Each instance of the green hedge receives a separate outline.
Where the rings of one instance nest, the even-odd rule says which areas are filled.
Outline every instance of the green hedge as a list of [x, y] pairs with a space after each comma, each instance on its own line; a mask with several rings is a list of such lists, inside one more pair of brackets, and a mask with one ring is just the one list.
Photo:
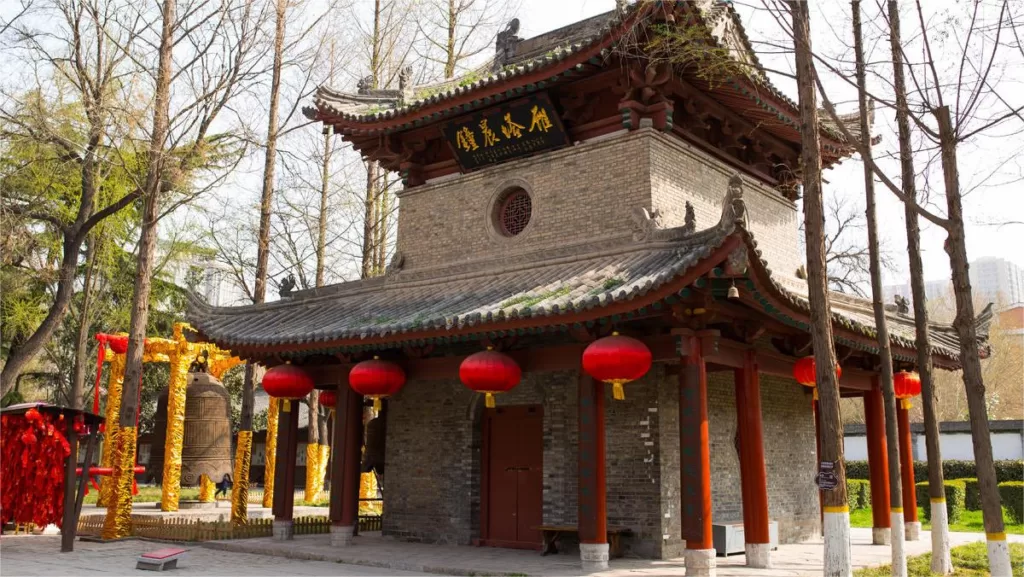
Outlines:
[[[997, 482], [1024, 481], [1024, 460], [996, 460], [995, 465]], [[953, 479], [976, 478], [976, 470], [974, 461], [954, 460], [944, 460], [943, 465], [943, 479]], [[846, 461], [846, 468], [847, 479], [870, 479], [867, 461]], [[916, 461], [914, 464], [915, 480], [927, 480], [927, 461]]]
[[871, 507], [871, 501], [870, 484], [867, 480], [851, 479], [847, 479], [847, 488], [848, 504], [851, 512], [852, 511]]
[[981, 510], [981, 505], [980, 494], [977, 478], [964, 478], [955, 480], [963, 481], [965, 485], [965, 509], [971, 511], [977, 511]]
[[[961, 480], [948, 480], [943, 483], [945, 491], [948, 522], [951, 524], [958, 523], [965, 508], [966, 488], [965, 483]], [[916, 484], [917, 492], [917, 505], [923, 509], [925, 519], [930, 520], [931, 509], [928, 488], [929, 484], [927, 480]]]
[[1024, 482], [1020, 481], [1001, 482], [998, 486], [1000, 497], [1007, 514], [1013, 523], [1018, 524], [1024, 523]]

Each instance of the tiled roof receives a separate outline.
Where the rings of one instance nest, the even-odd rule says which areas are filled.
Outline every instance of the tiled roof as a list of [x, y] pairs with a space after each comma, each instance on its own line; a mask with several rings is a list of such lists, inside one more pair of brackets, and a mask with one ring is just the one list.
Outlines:
[[[493, 72], [494, 64], [490, 62], [459, 77], [438, 83], [416, 87], [402, 93], [394, 90], [368, 91], [372, 94], [354, 94], [323, 87], [319, 88], [314, 97], [315, 107], [306, 107], [303, 112], [312, 120], [332, 116], [356, 123], [369, 123], [397, 118], [434, 104], [441, 103], [486, 87], [553, 66], [583, 52], [608, 44], [598, 53], [602, 61], [608, 56], [615, 31], [634, 25], [640, 20], [634, 17], [642, 7], [649, 7], [654, 3], [640, 1], [633, 4], [623, 13], [611, 11], [520, 42], [517, 46], [515, 55], [499, 72]], [[674, 0], [690, 9], [696, 21], [707, 28], [714, 42], [728, 50], [731, 57], [751, 64], [751, 70], [746, 79], [751, 83], [753, 90], [736, 85], [737, 91], [756, 101], [766, 111], [775, 114], [781, 113], [759, 97], [758, 92], [763, 90], [789, 107], [789, 112], [796, 113], [798, 104], [787, 96], [772, 83], [763, 70], [739, 16], [728, 0], [716, 0], [700, 3], [689, 0]], [[821, 125], [825, 133], [836, 141], [845, 142], [846, 138], [823, 113]], [[846, 115], [848, 129], [855, 137], [859, 135], [858, 114]]]
[[[809, 328], [805, 319], [809, 312], [806, 283], [774, 276], [745, 225], [745, 207], [741, 199], [731, 203], [736, 209], [724, 211], [723, 221], [706, 230], [690, 233], [685, 227], [654, 231], [641, 241], [627, 242], [617, 248], [570, 256], [553, 251], [554, 257], [514, 267], [505, 261], [475, 274], [423, 276], [404, 272], [307, 291], [281, 301], [257, 305], [214, 308], [193, 299], [188, 315], [190, 322], [208, 340], [226, 348], [292, 345], [307, 351], [325, 350], [339, 342], [414, 341], [428, 331], [448, 334], [456, 330], [484, 333], [507, 321], [525, 321], [529, 326], [543, 327], [556, 315], [596, 312], [611, 305], [635, 301], [685, 275], [708, 272], [726, 258], [708, 258], [732, 237], [739, 236], [747, 247], [748, 289], [766, 313], [804, 331]], [[836, 335], [837, 342], [874, 352], [875, 325], [869, 301], [833, 293], [833, 323], [860, 337]], [[956, 362], [959, 358], [959, 341], [951, 326], [931, 324], [932, 354]], [[890, 311], [888, 315], [891, 344], [912, 351], [916, 348], [913, 318]], [[977, 319], [982, 348], [986, 347], [990, 308]], [[903, 351], [904, 361], [917, 360]]]
[[539, 263], [525, 270], [486, 271], [457, 280], [403, 281], [401, 273], [390, 278], [345, 283], [328, 295], [234, 308], [212, 308], [194, 302], [189, 315], [195, 327], [213, 341], [229, 347], [292, 344], [315, 344], [346, 339], [367, 339], [435, 329], [456, 329], [515, 319], [536, 318], [587, 310], [637, 298], [667, 283], [709, 255], [727, 236], [724, 232], [713, 238], [673, 243], [657, 247], [638, 245], [622, 250]]

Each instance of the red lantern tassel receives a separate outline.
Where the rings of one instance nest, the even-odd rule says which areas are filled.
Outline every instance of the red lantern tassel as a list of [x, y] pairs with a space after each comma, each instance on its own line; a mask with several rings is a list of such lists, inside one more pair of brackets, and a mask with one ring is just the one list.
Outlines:
[[909, 410], [912, 406], [912, 405], [909, 398], [902, 398], [901, 400], [900, 398], [901, 404], [901, 408]]
[[494, 395], [488, 391], [485, 395], [485, 408], [495, 408], [496, 405]]
[[612, 381], [613, 389], [613, 398], [620, 401], [625, 399], [624, 388], [624, 381]]

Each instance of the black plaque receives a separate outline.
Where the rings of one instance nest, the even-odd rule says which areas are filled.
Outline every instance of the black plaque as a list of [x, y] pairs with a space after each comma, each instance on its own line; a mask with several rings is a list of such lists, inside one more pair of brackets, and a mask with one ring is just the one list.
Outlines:
[[442, 126], [441, 130], [462, 168], [467, 171], [564, 146], [569, 143], [568, 137], [553, 105], [545, 93], [537, 93], [529, 97], [458, 118]]
[[816, 477], [815, 481], [819, 489], [829, 491], [834, 490], [838, 485], [838, 477], [835, 472], [835, 462], [822, 461], [819, 465], [819, 472]]

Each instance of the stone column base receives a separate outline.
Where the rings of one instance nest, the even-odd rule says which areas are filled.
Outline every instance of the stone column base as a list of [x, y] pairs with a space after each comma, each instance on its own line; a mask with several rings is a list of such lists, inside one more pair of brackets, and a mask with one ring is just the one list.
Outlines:
[[275, 519], [272, 524], [273, 536], [274, 540], [284, 541], [285, 540], [292, 540], [294, 535], [293, 521], [277, 520]]
[[771, 568], [771, 545], [768, 543], [745, 543], [745, 550], [746, 566], [754, 568]]
[[717, 564], [716, 559], [716, 549], [685, 549], [684, 554], [686, 577], [715, 577]]
[[920, 540], [921, 526], [921, 522], [905, 522], [905, 537], [906, 541], [916, 541]]
[[887, 527], [872, 527], [872, 545], [891, 545], [891, 529]]
[[581, 566], [584, 572], [594, 572], [608, 570], [609, 552], [609, 545], [606, 543], [580, 543]]
[[340, 526], [332, 524], [330, 527], [331, 545], [337, 547], [342, 547], [351, 545], [354, 535], [354, 526]]

